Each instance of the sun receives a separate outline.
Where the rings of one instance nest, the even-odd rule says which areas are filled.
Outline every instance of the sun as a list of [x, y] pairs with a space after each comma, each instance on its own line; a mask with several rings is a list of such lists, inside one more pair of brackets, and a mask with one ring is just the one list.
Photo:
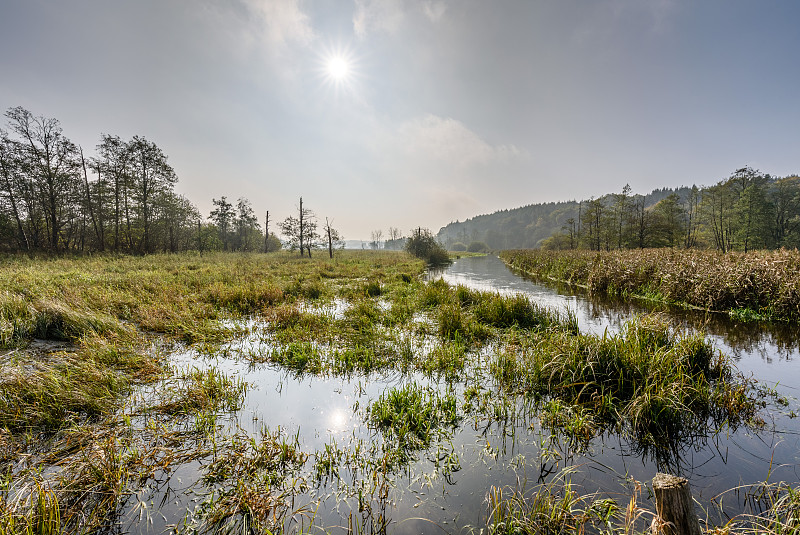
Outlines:
[[350, 74], [351, 68], [350, 63], [344, 56], [333, 56], [327, 60], [327, 74], [333, 81], [340, 82], [344, 82]]
[[349, 47], [340, 45], [327, 47], [318, 51], [316, 72], [323, 86], [337, 96], [352, 95], [358, 93], [363, 74], [358, 58]]

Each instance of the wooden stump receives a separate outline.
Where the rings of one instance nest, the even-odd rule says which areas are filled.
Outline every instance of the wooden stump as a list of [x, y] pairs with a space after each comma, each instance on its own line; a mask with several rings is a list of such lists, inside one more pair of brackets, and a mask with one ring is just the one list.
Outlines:
[[663, 473], [657, 473], [652, 482], [655, 495], [657, 518], [653, 520], [652, 530], [653, 534], [664, 535], [701, 535], [702, 531], [695, 510], [687, 479]]

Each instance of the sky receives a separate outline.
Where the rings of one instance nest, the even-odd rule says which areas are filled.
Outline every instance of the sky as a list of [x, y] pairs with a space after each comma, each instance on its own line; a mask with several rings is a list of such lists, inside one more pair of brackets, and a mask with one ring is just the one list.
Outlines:
[[745, 165], [779, 177], [800, 172], [800, 2], [793, 0], [0, 0], [0, 109], [22, 106], [38, 116], [58, 118], [66, 136], [92, 154], [102, 134], [145, 137], [165, 151], [180, 180], [175, 188], [208, 216], [214, 199], [247, 197], [261, 218], [267, 209], [273, 222], [296, 212], [299, 198], [322, 219], [328, 217], [347, 239], [369, 239], [371, 231], [395, 226], [405, 233], [420, 226], [436, 231], [449, 222], [534, 203], [595, 197], [630, 186], [638, 194], [655, 188], [714, 184]]

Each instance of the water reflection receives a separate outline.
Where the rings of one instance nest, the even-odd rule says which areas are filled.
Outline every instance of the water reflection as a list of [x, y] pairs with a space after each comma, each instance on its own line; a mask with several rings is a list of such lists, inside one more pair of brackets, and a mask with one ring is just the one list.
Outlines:
[[[731, 430], [692, 437], [672, 447], [671, 453], [665, 457], [615, 434], [593, 439], [587, 447], [578, 446], [575, 463], [597, 463], [589, 480], [592, 484], [607, 485], [620, 474], [627, 474], [641, 481], [651, 479], [660, 466], [669, 467], [689, 478], [695, 491], [695, 497], [713, 498], [720, 491], [765, 479], [771, 466], [773, 480], [800, 481], [800, 419], [792, 416], [797, 409], [798, 386], [800, 382], [800, 333], [796, 327], [780, 323], [762, 322], [742, 323], [731, 320], [727, 315], [674, 307], [642, 300], [631, 302], [615, 299], [597, 298], [578, 288], [545, 284], [509, 270], [498, 257], [463, 257], [446, 269], [430, 274], [431, 278], [442, 278], [452, 284], [461, 284], [476, 289], [506, 293], [524, 293], [539, 304], [575, 312], [581, 331], [598, 334], [619, 332], [626, 321], [637, 315], [659, 312], [675, 327], [705, 333], [719, 350], [735, 359], [737, 367], [745, 374], [750, 374], [763, 384], [772, 386], [789, 400], [790, 406], [770, 411], [765, 431], [758, 433]], [[567, 443], [563, 448], [573, 452], [576, 445]], [[508, 433], [499, 429], [488, 433]]]
[[[542, 281], [508, 268], [497, 256], [459, 258], [450, 267], [430, 273], [430, 278], [442, 278], [452, 284], [462, 284], [472, 288], [503, 293], [524, 293], [540, 304], [560, 309], [575, 310], [581, 331], [602, 334], [605, 330], [618, 333], [626, 321], [639, 314], [652, 313], [663, 313], [673, 326], [705, 333], [713, 340], [719, 349], [741, 361], [739, 369], [763, 372], [762, 365], [781, 362], [794, 363], [800, 359], [800, 333], [796, 325], [778, 322], [739, 322], [731, 319], [728, 315], [666, 305], [642, 299], [630, 301], [589, 295], [587, 291], [578, 287], [555, 284], [551, 281]], [[800, 382], [800, 372], [796, 366], [781, 369], [779, 375], [769, 374], [762, 380], [780, 382], [794, 389]]]
[[[251, 384], [242, 409], [222, 424], [255, 438], [263, 426], [291, 435], [310, 459], [306, 465], [310, 490], [294, 507], [313, 506], [308, 515], [327, 532], [424, 533], [476, 532], [485, 529], [488, 514], [486, 496], [491, 487], [530, 485], [551, 480], [566, 470], [576, 469], [571, 482], [588, 494], [601, 490], [624, 505], [630, 499], [632, 481], [648, 482], [660, 468], [689, 477], [697, 500], [706, 505], [723, 490], [764, 480], [770, 472], [773, 480], [800, 481], [800, 420], [776, 411], [765, 432], [733, 431], [699, 433], [666, 448], [650, 448], [614, 430], [581, 442], [543, 421], [535, 402], [520, 396], [504, 396], [489, 376], [460, 377], [455, 391], [462, 419], [456, 428], [448, 426], [425, 448], [409, 452], [408, 461], [390, 466], [392, 441], [368, 422], [367, 408], [388, 390], [410, 384], [445, 391], [445, 382], [418, 374], [397, 373], [320, 377], [302, 376], [267, 363], [253, 364], [247, 356], [272, 350], [257, 324], [250, 324], [251, 335], [228, 346], [217, 359], [192, 351], [172, 356], [175, 366], [214, 366]], [[791, 395], [798, 383], [798, 335], [783, 324], [739, 324], [724, 316], [642, 302], [631, 303], [593, 298], [578, 290], [538, 284], [513, 273], [496, 257], [462, 258], [444, 271], [431, 275], [481, 290], [527, 294], [543, 305], [575, 312], [581, 331], [618, 333], [627, 319], [644, 312], [662, 312], [674, 326], [706, 332], [722, 351], [735, 357], [739, 368]], [[169, 523], [178, 523], [198, 498], [189, 488], [200, 479], [203, 467], [194, 462], [180, 467], [163, 483], [155, 484], [145, 502], [162, 503], [161, 518], [149, 527], [157, 533]], [[467, 407], [463, 391], [471, 384], [481, 388], [492, 410]], [[327, 313], [343, 316], [347, 306], [339, 301]], [[309, 531], [300, 518], [298, 531]], [[131, 508], [129, 519], [139, 511]]]

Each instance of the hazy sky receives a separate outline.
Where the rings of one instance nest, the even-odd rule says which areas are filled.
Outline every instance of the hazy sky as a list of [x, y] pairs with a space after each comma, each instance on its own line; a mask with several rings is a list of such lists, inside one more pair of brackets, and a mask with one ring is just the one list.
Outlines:
[[213, 197], [248, 197], [259, 214], [269, 209], [274, 221], [291, 214], [301, 194], [307, 206], [330, 218], [348, 239], [368, 238], [371, 230], [396, 226], [405, 231], [420, 225], [434, 230], [453, 220], [537, 202], [586, 198], [621, 189], [628, 182], [638, 194], [656, 187], [715, 183], [746, 164], [778, 176], [800, 171], [800, 2], [796, 0], [540, 0], [0, 0], [0, 107], [24, 106], [36, 115], [59, 118], [66, 135], [92, 153], [102, 133], [144, 136], [162, 147], [179, 176], [178, 189], [208, 215]]

